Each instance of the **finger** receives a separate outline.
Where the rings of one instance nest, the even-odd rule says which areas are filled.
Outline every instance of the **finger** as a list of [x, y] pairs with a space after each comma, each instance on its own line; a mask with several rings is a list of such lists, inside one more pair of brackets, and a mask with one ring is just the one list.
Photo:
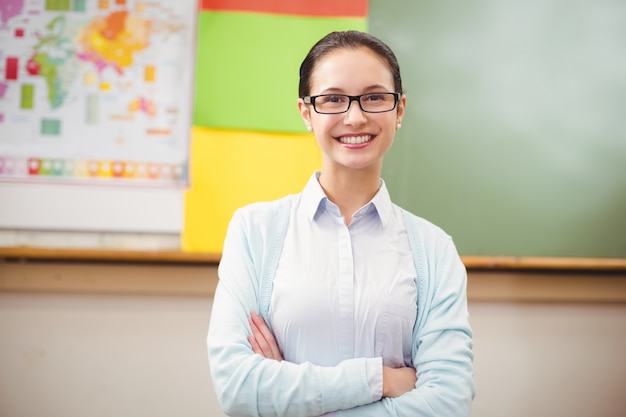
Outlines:
[[276, 339], [263, 318], [252, 312], [251, 317], [256, 326], [260, 331], [267, 346], [270, 350], [271, 354], [274, 359], [282, 359], [282, 354], [281, 354], [277, 344]]
[[[255, 341], [261, 354], [266, 358], [282, 361], [282, 357], [272, 334], [261, 317], [260, 321], [249, 318], [251, 330], [252, 330]], [[269, 331], [262, 331], [265, 327]]]
[[253, 311], [249, 317], [251, 328], [255, 333], [255, 337], [258, 339], [259, 343], [264, 343], [268, 348], [272, 338], [271, 333], [268, 337], [268, 333], [264, 331], [264, 328], [267, 327], [263, 319], [257, 315]]
[[255, 352], [260, 354], [267, 358], [271, 358], [272, 351], [267, 342], [264, 338], [264, 336], [258, 327], [255, 321], [250, 317], [249, 322], [252, 333], [251, 337], [253, 338], [257, 348], [259, 350]]
[[260, 348], [254, 337], [251, 334], [249, 337], [248, 335], [248, 340], [253, 351], [254, 352], [263, 356], [262, 350]]

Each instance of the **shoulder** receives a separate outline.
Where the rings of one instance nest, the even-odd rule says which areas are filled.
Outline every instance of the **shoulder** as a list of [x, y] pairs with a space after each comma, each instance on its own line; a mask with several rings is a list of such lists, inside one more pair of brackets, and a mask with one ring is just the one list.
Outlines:
[[453, 239], [444, 229], [428, 220], [414, 214], [404, 209], [401, 209], [404, 217], [407, 236], [414, 255], [418, 270], [425, 268], [426, 271], [435, 272], [434, 265], [440, 265], [444, 264], [451, 265], [460, 263], [460, 257]]
[[268, 201], [256, 202], [249, 204], [237, 209], [234, 213], [230, 223], [230, 229], [241, 229], [247, 235], [269, 235], [280, 230], [281, 226], [287, 224], [289, 220], [289, 212], [294, 195], [287, 195], [276, 200]]
[[291, 196], [286, 196], [277, 200], [252, 203], [237, 209], [230, 220], [226, 234], [222, 254], [222, 261], [234, 253], [237, 258], [247, 254], [252, 258], [259, 260], [259, 264], [263, 264], [263, 260], [267, 256], [268, 252], [281, 245], [289, 220], [290, 215], [289, 211]]
[[254, 202], [237, 209], [235, 212], [235, 216], [245, 219], [261, 221], [273, 218], [277, 215], [289, 210], [294, 195], [287, 195], [276, 200], [268, 201]]
[[407, 230], [412, 228], [421, 238], [426, 239], [442, 240], [447, 241], [451, 239], [451, 237], [444, 229], [428, 220], [413, 213], [403, 208], [396, 206], [404, 217], [405, 223]]

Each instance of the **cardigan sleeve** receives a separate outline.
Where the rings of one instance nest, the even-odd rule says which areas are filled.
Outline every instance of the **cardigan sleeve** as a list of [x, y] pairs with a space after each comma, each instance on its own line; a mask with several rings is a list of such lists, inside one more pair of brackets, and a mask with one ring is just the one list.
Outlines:
[[415, 389], [397, 398], [386, 398], [370, 404], [338, 412], [337, 416], [381, 417], [385, 416], [404, 417], [468, 417], [475, 392], [473, 373], [472, 335], [467, 307], [466, 286], [467, 278], [465, 269], [450, 238], [446, 236], [439, 240], [440, 256], [426, 256], [425, 263], [418, 268], [423, 273], [427, 274], [427, 278], [419, 288], [418, 315], [413, 343], [413, 359], [418, 379]]
[[252, 310], [258, 312], [259, 277], [264, 267], [264, 258], [269, 256], [269, 242], [272, 237], [271, 218], [275, 213], [271, 206], [256, 208], [254, 212], [238, 210], [235, 214], [228, 228], [219, 269], [219, 281], [213, 304], [207, 340], [209, 363], [215, 390], [221, 406], [227, 414], [242, 416], [317, 416], [337, 410], [351, 408], [370, 403], [379, 399], [372, 396], [367, 377], [367, 368], [374, 366], [382, 367], [381, 358], [362, 358], [350, 359], [332, 367], [317, 366], [310, 363], [295, 364], [284, 361], [266, 359], [252, 351], [246, 337], [251, 333], [247, 318]]

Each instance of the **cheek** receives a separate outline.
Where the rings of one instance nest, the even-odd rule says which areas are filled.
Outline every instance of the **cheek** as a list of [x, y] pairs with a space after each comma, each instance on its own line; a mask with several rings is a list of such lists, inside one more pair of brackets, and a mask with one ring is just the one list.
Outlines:
[[379, 125], [380, 125], [382, 130], [386, 132], [395, 132], [397, 124], [397, 115], [394, 113], [388, 113], [390, 114], [385, 114], [385, 118], [379, 121]]
[[311, 119], [311, 125], [314, 131], [324, 134], [328, 134], [328, 133], [341, 119], [335, 116], [331, 115], [323, 115], [315, 114]]

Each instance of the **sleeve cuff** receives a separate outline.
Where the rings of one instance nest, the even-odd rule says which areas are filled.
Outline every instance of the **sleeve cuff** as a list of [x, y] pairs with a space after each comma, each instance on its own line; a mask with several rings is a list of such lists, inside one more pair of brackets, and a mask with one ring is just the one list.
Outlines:
[[368, 383], [372, 397], [372, 402], [378, 401], [382, 398], [383, 380], [382, 371], [383, 367], [382, 362], [382, 357], [376, 358], [371, 358], [367, 360], [366, 365], [366, 375]]

